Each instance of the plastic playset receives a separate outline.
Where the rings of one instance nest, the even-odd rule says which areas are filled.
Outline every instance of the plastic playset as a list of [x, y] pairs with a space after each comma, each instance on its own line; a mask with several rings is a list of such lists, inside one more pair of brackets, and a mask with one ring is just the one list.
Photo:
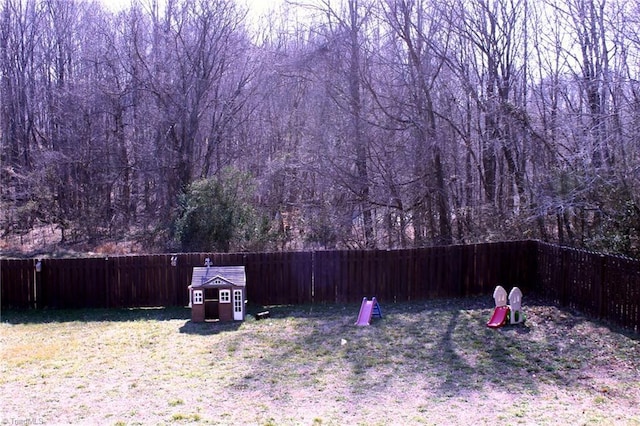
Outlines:
[[507, 291], [501, 286], [497, 286], [494, 291], [493, 295], [495, 303], [495, 307], [492, 315], [487, 325], [489, 328], [499, 328], [507, 324], [514, 324], [523, 323], [525, 320], [525, 316], [521, 309], [522, 299], [522, 291], [517, 287], [513, 287], [508, 296], [509, 304], [507, 304]]

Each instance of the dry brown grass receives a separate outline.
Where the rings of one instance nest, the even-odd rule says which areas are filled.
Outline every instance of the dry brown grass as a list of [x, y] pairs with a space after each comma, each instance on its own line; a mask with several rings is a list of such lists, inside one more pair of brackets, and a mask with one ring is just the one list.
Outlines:
[[215, 323], [195, 324], [188, 322], [189, 310], [3, 312], [0, 328], [0, 385], [2, 389], [0, 422], [115, 424], [254, 424], [258, 425], [429, 424], [598, 424], [640, 425], [640, 343], [637, 336], [628, 336], [577, 315], [525, 300], [526, 325], [493, 330], [484, 326], [491, 313], [491, 298], [383, 305], [384, 318], [367, 327], [354, 327], [359, 306], [271, 307], [271, 319], [230, 324]]

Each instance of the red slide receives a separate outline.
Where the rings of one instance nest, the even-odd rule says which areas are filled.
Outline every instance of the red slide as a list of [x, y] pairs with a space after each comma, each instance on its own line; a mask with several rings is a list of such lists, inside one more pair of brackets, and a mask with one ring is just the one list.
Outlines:
[[366, 297], [363, 299], [361, 307], [357, 321], [354, 325], [360, 325], [362, 326], [369, 325], [372, 317], [373, 309], [376, 303], [377, 303], [375, 297], [369, 302]]
[[502, 326], [506, 323], [509, 311], [509, 306], [499, 306], [496, 307], [490, 320], [487, 324], [488, 327], [493, 328], [497, 328]]

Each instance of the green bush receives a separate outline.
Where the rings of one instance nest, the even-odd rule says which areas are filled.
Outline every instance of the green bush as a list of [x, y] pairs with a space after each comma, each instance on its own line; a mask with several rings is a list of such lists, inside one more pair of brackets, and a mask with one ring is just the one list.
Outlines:
[[254, 198], [255, 188], [249, 175], [230, 169], [225, 169], [216, 177], [198, 180], [192, 183], [181, 196], [179, 202], [179, 212], [174, 225], [176, 239], [183, 251], [214, 251], [227, 252], [231, 250], [244, 250], [258, 246], [269, 240], [269, 219], [258, 213], [252, 202]]

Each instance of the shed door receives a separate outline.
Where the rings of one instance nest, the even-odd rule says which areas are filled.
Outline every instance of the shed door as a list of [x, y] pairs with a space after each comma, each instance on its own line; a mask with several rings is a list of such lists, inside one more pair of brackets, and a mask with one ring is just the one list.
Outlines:
[[243, 290], [233, 290], [233, 320], [243, 320]]

